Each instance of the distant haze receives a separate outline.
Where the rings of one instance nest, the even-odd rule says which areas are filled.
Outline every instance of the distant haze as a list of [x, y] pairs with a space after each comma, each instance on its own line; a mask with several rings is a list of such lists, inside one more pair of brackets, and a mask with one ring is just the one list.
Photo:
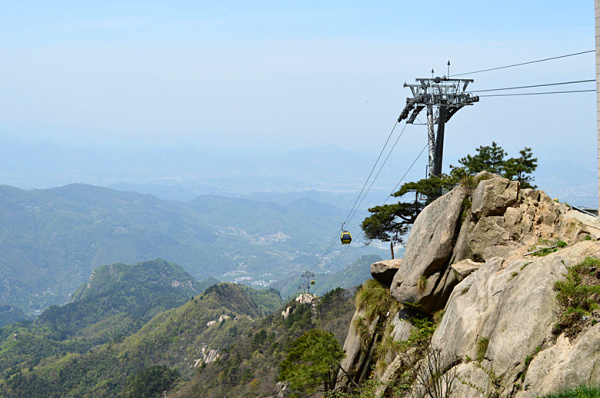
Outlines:
[[[0, 22], [0, 45], [3, 56], [0, 71], [0, 183], [33, 189], [81, 182], [153, 192], [164, 197], [183, 199], [202, 193], [241, 195], [257, 191], [285, 192], [308, 189], [358, 193], [410, 92], [401, 86], [419, 77], [448, 74], [447, 62], [451, 60], [450, 75], [594, 49], [594, 8], [590, 2], [543, 1], [463, 2], [300, 2], [174, 2], [16, 2], [4, 4]], [[539, 159], [538, 186], [563, 199], [592, 205], [596, 203], [596, 113], [594, 92], [526, 97], [482, 97], [480, 102], [459, 112], [447, 125], [444, 168], [478, 147], [495, 141], [514, 156], [527, 145]], [[474, 90], [592, 79], [596, 76], [593, 53], [467, 76], [476, 80], [470, 87]], [[392, 189], [426, 143], [425, 126], [408, 126], [373, 190], [381, 195], [367, 200], [377, 204]], [[407, 179], [424, 176], [426, 156], [420, 157]], [[595, 88], [594, 84], [564, 86], [568, 89]], [[403, 126], [398, 127], [391, 142], [399, 135]]]
[[[215, 194], [236, 197], [251, 195], [252, 199], [276, 200], [277, 194], [281, 195], [281, 203], [287, 204], [298, 198], [298, 195], [284, 195], [313, 190], [311, 196], [323, 202], [349, 209], [353, 206], [378, 155], [377, 151], [354, 151], [332, 146], [289, 151], [275, 150], [268, 152], [245, 152], [233, 150], [212, 151], [208, 148], [151, 149], [102, 146], [79, 148], [50, 144], [19, 144], [4, 142], [0, 146], [4, 152], [0, 159], [0, 183], [27, 189], [56, 187], [78, 182], [152, 194], [162, 199], [188, 201], [200, 195]], [[538, 156], [540, 164], [535, 174], [535, 183], [550, 195], [574, 205], [595, 206], [596, 200], [595, 169], [585, 162], [578, 159], [573, 161], [548, 159]], [[366, 184], [364, 193], [369, 191], [361, 206], [362, 210], [384, 202], [414, 161], [414, 154], [401, 152], [402, 148], [390, 156], [374, 184]], [[422, 162], [414, 166], [402, 181], [407, 182], [425, 177], [425, 169]], [[456, 159], [448, 159], [448, 163], [457, 164]], [[509, 156], [518, 156], [516, 152], [509, 152]], [[425, 162], [426, 152], [419, 159]], [[260, 191], [268, 195], [254, 195]], [[379, 172], [379, 164], [373, 174]]]

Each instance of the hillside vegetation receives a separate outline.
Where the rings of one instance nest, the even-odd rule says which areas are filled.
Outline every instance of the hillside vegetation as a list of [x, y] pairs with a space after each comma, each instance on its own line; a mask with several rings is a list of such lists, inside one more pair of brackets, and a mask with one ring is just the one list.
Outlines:
[[160, 259], [131, 265], [117, 264], [98, 268], [89, 283], [82, 286], [69, 304], [51, 307], [40, 315], [35, 321], [19, 322], [0, 328], [0, 375], [6, 375], [22, 367], [30, 367], [51, 356], [63, 356], [70, 353], [81, 353], [97, 345], [112, 341], [116, 341], [135, 332], [155, 315], [165, 310], [180, 306], [196, 294], [200, 294], [207, 286], [196, 281], [179, 266]]
[[171, 396], [177, 398], [210, 397], [263, 397], [276, 395], [282, 388], [277, 385], [279, 374], [279, 366], [284, 359], [293, 342], [307, 332], [315, 329], [333, 333], [340, 347], [345, 339], [354, 309], [354, 298], [350, 291], [342, 289], [336, 289], [325, 294], [314, 308], [311, 304], [288, 303], [284, 308], [290, 308], [291, 314], [286, 318], [278, 311], [255, 323], [246, 333], [240, 334], [233, 344], [224, 350], [218, 361], [199, 368], [190, 381], [181, 384]]
[[[271, 290], [258, 291], [245, 286], [229, 284], [215, 285], [193, 298], [189, 294], [190, 285], [171, 283], [174, 275], [186, 276], [180, 268], [160, 260], [147, 264], [146, 272], [141, 274], [139, 280], [132, 280], [137, 272], [127, 272], [121, 264], [99, 269], [97, 273], [102, 281], [79, 290], [78, 297], [73, 303], [47, 310], [33, 323], [16, 323], [0, 330], [0, 396], [10, 397], [35, 396], [53, 397], [76, 396], [114, 397], [117, 391], [128, 391], [141, 379], [157, 372], [168, 378], [178, 374], [189, 378], [201, 363], [214, 359], [214, 353], [230, 346], [253, 327], [255, 320], [281, 306], [281, 299], [277, 291]], [[128, 279], [131, 294], [105, 286], [113, 281], [117, 285], [124, 279]], [[106, 309], [93, 316], [83, 315], [95, 305]], [[164, 311], [166, 303], [186, 303], [179, 307]], [[173, 298], [174, 291], [182, 292], [178, 300]], [[195, 282], [188, 278], [193, 288]], [[158, 315], [147, 321], [152, 314]]]

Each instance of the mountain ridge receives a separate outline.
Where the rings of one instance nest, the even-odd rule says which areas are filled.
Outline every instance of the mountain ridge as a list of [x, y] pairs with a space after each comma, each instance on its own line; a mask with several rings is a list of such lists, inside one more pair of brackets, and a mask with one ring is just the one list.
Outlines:
[[[295, 206], [216, 196], [199, 197], [190, 203], [161, 200], [151, 195], [120, 191], [84, 184], [71, 184], [64, 187], [28, 191], [8, 186], [0, 186], [0, 212], [3, 222], [0, 226], [0, 276], [0, 303], [17, 306], [29, 313], [39, 312], [50, 305], [67, 302], [69, 293], [86, 281], [93, 270], [101, 265], [117, 263], [134, 263], [155, 258], [163, 258], [181, 265], [197, 279], [203, 279], [211, 275], [218, 279], [267, 286], [273, 281], [303, 272], [306, 267], [319, 261], [318, 255], [331, 239], [331, 225], [337, 223], [336, 216], [344, 212], [339, 209], [324, 218], [322, 211], [336, 210], [328, 205], [320, 205], [320, 213], [312, 214]], [[350, 248], [345, 258], [349, 258], [364, 249]]]

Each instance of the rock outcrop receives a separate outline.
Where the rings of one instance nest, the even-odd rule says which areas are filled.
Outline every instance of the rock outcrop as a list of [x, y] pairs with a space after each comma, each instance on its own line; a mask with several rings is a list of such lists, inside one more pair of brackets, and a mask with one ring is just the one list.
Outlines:
[[385, 286], [390, 287], [394, 277], [400, 266], [403, 259], [393, 259], [391, 260], [384, 260], [376, 262], [371, 265], [370, 271], [373, 278]]
[[[583, 384], [600, 385], [600, 310], [587, 315], [586, 327], [570, 334], [556, 328], [564, 312], [557, 299], [556, 282], [564, 279], [569, 269], [590, 257], [600, 259], [600, 223], [598, 219], [572, 210], [538, 190], [519, 188], [519, 184], [484, 172], [475, 177], [470, 187], [460, 186], [433, 202], [418, 216], [408, 239], [404, 258], [395, 271], [386, 271], [387, 262], [375, 263], [373, 277], [389, 288], [390, 295], [406, 308], [386, 313], [387, 317], [376, 319], [366, 326], [354, 320], [344, 348], [348, 352], [343, 372], [352, 376], [365, 371], [365, 365], [375, 361], [370, 377], [382, 384], [376, 395], [382, 397], [388, 385], [398, 384], [400, 370], [411, 366], [416, 369], [431, 368], [434, 357], [436, 372], [453, 381], [451, 397], [475, 397], [488, 396], [530, 398]], [[442, 314], [426, 354], [421, 353], [420, 362], [409, 363], [415, 356], [401, 354], [400, 344], [382, 345], [385, 341], [406, 342], [411, 334], [410, 315], [405, 312], [416, 310], [423, 314]], [[422, 377], [415, 380], [409, 392], [415, 396], [427, 396], [425, 384]], [[386, 272], [395, 272], [391, 283], [382, 276]], [[350, 386], [347, 376], [340, 386]], [[366, 374], [352, 380], [359, 383]], [[600, 266], [591, 273], [600, 274]], [[356, 316], [365, 316], [362, 308]], [[539, 252], [547, 256], [533, 256]]]
[[441, 197], [425, 208], [417, 218], [410, 233], [403, 260], [403, 265], [394, 276], [391, 288], [391, 293], [399, 302], [412, 304], [419, 307], [426, 311], [430, 311], [435, 308], [439, 298], [435, 293], [440, 294], [436, 289], [441, 282], [445, 283], [448, 276], [447, 264], [453, 250], [457, 228], [459, 224], [461, 211], [466, 194], [465, 190], [460, 187]]
[[[524, 259], [511, 261], [496, 257], [489, 260], [477, 271], [457, 285], [448, 302], [442, 321], [432, 338], [432, 347], [440, 351], [445, 361], [440, 368], [446, 369], [458, 358], [461, 362], [457, 371], [467, 383], [471, 383], [490, 393], [495, 392], [503, 396], [532, 397], [569, 387], [568, 379], [582, 383], [600, 384], [600, 372], [594, 372], [591, 363], [580, 363], [577, 358], [592, 355], [599, 366], [600, 353], [593, 348], [594, 353], [576, 355], [569, 345], [580, 346], [581, 339], [596, 341], [600, 338], [600, 328], [593, 328], [569, 344], [562, 336], [556, 344], [553, 328], [557, 322], [560, 311], [554, 287], [557, 281], [564, 278], [568, 266], [575, 266], [587, 257], [600, 255], [600, 243], [588, 241], [561, 250], [553, 254], [530, 261]], [[468, 384], [458, 383], [455, 396], [468, 397], [479, 397], [479, 392]], [[566, 371], [573, 372], [581, 377], [558, 377], [556, 373], [560, 374]], [[559, 367], [553, 376], [545, 378], [548, 368]], [[483, 368], [493, 372], [493, 377], [485, 372], [478, 372]]]
[[391, 295], [401, 302], [412, 305], [425, 312], [432, 312], [443, 308], [452, 290], [462, 277], [456, 268], [450, 266], [466, 259], [476, 263], [483, 263], [494, 257], [508, 258], [518, 258], [527, 252], [529, 248], [541, 241], [563, 241], [571, 245], [588, 236], [594, 239], [600, 238], [600, 229], [584, 221], [581, 213], [569, 210], [567, 205], [552, 200], [542, 191], [529, 189], [519, 190], [518, 183], [484, 172], [473, 178], [477, 185], [470, 195], [464, 187], [460, 186], [433, 202], [417, 217], [408, 239], [402, 266], [395, 275], [391, 287]]

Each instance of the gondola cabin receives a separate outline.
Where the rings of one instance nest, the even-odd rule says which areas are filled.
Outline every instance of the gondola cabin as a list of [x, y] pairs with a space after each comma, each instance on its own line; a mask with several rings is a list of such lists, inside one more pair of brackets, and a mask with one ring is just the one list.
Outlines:
[[351, 234], [349, 232], [345, 231], [343, 231], [340, 237], [342, 245], [343, 244], [350, 244], [352, 240]]
[[315, 285], [315, 280], [311, 280], [311, 285]]

